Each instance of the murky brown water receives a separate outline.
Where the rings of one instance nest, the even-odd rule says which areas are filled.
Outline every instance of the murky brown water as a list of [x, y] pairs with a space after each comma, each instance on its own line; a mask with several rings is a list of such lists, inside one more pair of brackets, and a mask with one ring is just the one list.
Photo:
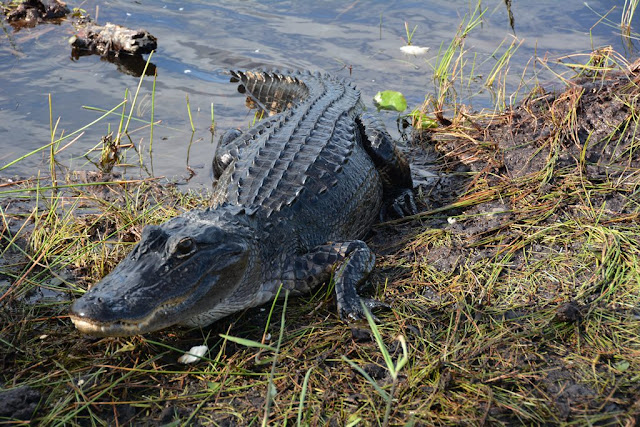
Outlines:
[[[254, 117], [244, 107], [244, 100], [228, 82], [224, 70], [254, 68], [295, 68], [327, 71], [350, 78], [360, 87], [367, 105], [378, 90], [392, 89], [404, 92], [411, 106], [418, 106], [433, 89], [432, 72], [440, 47], [448, 45], [465, 14], [470, 13], [469, 1], [331, 1], [310, 3], [306, 1], [161, 2], [157, 1], [122, 1], [98, 2], [91, 0], [81, 4], [94, 18], [99, 3], [98, 23], [112, 22], [135, 28], [144, 28], [159, 39], [159, 48], [152, 59], [158, 70], [155, 100], [155, 118], [163, 122], [155, 127], [153, 145], [153, 174], [174, 178], [188, 175], [187, 164], [197, 173], [189, 185], [209, 186], [212, 153], [218, 136], [229, 127], [247, 127]], [[52, 95], [54, 120], [61, 117], [58, 128], [67, 134], [98, 118], [100, 114], [83, 106], [110, 109], [122, 100], [126, 90], [135, 91], [139, 78], [120, 72], [115, 65], [93, 56], [72, 60], [67, 39], [75, 32], [68, 22], [15, 31], [4, 21], [0, 44], [0, 167], [50, 141], [48, 95]], [[509, 65], [513, 89], [531, 57], [592, 51], [592, 46], [612, 45], [629, 58], [638, 44], [624, 45], [617, 29], [596, 21], [615, 6], [607, 18], [619, 23], [624, 1], [590, 1], [588, 8], [582, 0], [548, 0], [532, 2], [515, 1], [512, 8], [516, 36], [524, 42]], [[505, 38], [509, 44], [513, 34], [503, 0], [483, 1], [486, 11], [482, 25], [473, 31], [466, 40], [470, 61], [477, 52], [475, 72], [486, 73], [496, 64], [491, 55]], [[56, 158], [73, 169], [92, 168], [83, 155], [110, 130], [118, 129], [119, 117], [115, 116], [88, 129], [82, 136]], [[2, 171], [1, 175], [35, 175], [41, 170], [48, 174], [48, 149]], [[404, 22], [417, 26], [412, 43], [432, 48], [425, 57], [406, 56], [399, 49], [404, 43]], [[149, 120], [152, 77], [144, 80], [134, 116]], [[141, 144], [148, 165], [149, 129], [142, 129], [131, 134], [133, 142]], [[475, 109], [491, 105], [491, 92], [487, 91], [467, 100]], [[213, 139], [209, 131], [211, 102], [215, 105], [216, 133]], [[196, 130], [192, 138], [187, 111], [188, 94]], [[482, 91], [482, 87], [471, 85], [468, 95]], [[128, 160], [135, 164], [139, 160], [130, 151]], [[133, 122], [130, 130], [142, 125]], [[543, 81], [551, 75], [541, 73]], [[393, 114], [386, 121], [393, 123]]]

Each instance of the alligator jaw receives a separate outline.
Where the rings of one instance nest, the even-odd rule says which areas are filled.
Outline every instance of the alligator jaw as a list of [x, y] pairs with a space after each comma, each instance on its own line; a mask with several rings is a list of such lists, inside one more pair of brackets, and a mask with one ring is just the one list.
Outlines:
[[119, 336], [129, 336], [147, 333], [160, 329], [164, 326], [157, 321], [153, 322], [161, 315], [160, 312], [170, 309], [171, 305], [165, 304], [148, 313], [144, 318], [133, 320], [119, 320], [108, 322], [101, 322], [97, 320], [89, 318], [82, 310], [72, 310], [69, 315], [72, 322], [79, 331], [85, 334], [96, 337]]
[[129, 336], [139, 334], [144, 328], [142, 323], [134, 323], [116, 322], [108, 324], [102, 324], [76, 316], [70, 315], [71, 320], [77, 329], [81, 332], [88, 335], [97, 337], [118, 336]]
[[157, 321], [161, 310], [165, 311], [170, 308], [167, 304], [149, 313], [146, 317], [136, 320], [120, 320], [109, 322], [102, 322], [84, 316], [84, 313], [80, 312], [76, 314], [72, 311], [69, 316], [72, 322], [79, 331], [84, 334], [96, 337], [109, 337], [130, 336], [153, 332], [167, 326]]

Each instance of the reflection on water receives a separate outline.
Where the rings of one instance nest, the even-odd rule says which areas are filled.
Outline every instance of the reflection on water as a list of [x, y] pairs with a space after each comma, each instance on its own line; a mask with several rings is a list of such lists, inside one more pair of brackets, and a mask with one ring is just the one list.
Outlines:
[[[143, 73], [147, 76], [154, 76], [156, 73], [156, 65], [151, 61], [147, 66], [147, 60], [140, 55], [119, 54], [121, 55], [115, 55], [99, 56], [101, 60], [114, 64], [119, 72], [136, 77], [140, 77]], [[78, 61], [82, 57], [95, 55], [94, 53], [77, 49], [72, 47], [71, 56], [72, 59]]]
[[[148, 153], [152, 142], [154, 174], [170, 177], [185, 177], [195, 171], [191, 185], [210, 185], [210, 161], [218, 134], [231, 127], [247, 128], [255, 118], [244, 106], [244, 99], [229, 82], [228, 69], [266, 68], [323, 70], [352, 79], [362, 91], [367, 106], [376, 91], [390, 89], [404, 92], [411, 107], [419, 105], [427, 94], [434, 92], [433, 69], [438, 53], [449, 44], [464, 16], [472, 11], [468, 1], [358, 1], [345, 2], [259, 1], [213, 2], [208, 1], [126, 2], [118, 0], [106, 4], [92, 0], [81, 5], [101, 23], [112, 22], [136, 29], [142, 27], [158, 38], [159, 48], [152, 58], [157, 70], [155, 93], [153, 142], [148, 125], [136, 119], [150, 121], [152, 76], [145, 79], [132, 112], [128, 104], [123, 113], [132, 117], [128, 142], [136, 145], [142, 153]], [[130, 101], [140, 80], [96, 56], [72, 59], [68, 40], [75, 30], [65, 22], [60, 25], [45, 25], [14, 31], [4, 23], [0, 44], [0, 164], [5, 164], [51, 141], [47, 94], [53, 97], [53, 118], [61, 117], [58, 129], [67, 134], [98, 118], [101, 113], [83, 106], [110, 109], [122, 101], [128, 89]], [[487, 9], [481, 24], [467, 38], [468, 62], [461, 64], [469, 80], [465, 93], [458, 94], [475, 109], [493, 105], [491, 92], [478, 85], [495, 64], [504, 40], [503, 50], [516, 37], [523, 43], [511, 60], [507, 82], [513, 90], [521, 82], [523, 70], [532, 71], [531, 57], [591, 51], [593, 47], [611, 45], [630, 58], [638, 45], [632, 37], [625, 39], [603, 20], [593, 27], [604, 16], [619, 24], [622, 13], [622, 2], [611, 12], [611, 1], [590, 1], [587, 8], [582, 0], [522, 2], [498, 0], [481, 2]], [[91, 167], [84, 154], [120, 125], [122, 110], [87, 130], [57, 156], [73, 169]], [[45, 154], [32, 156], [0, 174], [34, 175], [39, 170], [48, 171], [48, 149]], [[411, 42], [431, 48], [426, 56], [404, 55], [399, 48], [405, 44], [405, 22], [417, 27]], [[212, 104], [214, 108], [216, 135], [210, 135]], [[539, 81], [553, 77], [538, 65]], [[632, 31], [638, 28], [637, 19], [632, 22]]]

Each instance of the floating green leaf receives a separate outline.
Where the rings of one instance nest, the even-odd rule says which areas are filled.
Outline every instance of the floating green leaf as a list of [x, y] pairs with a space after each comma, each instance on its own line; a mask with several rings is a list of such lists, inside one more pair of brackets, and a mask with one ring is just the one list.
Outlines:
[[378, 110], [391, 110], [400, 112], [404, 111], [407, 107], [407, 102], [403, 94], [397, 91], [385, 90], [387, 91], [378, 92], [374, 97], [373, 101]]

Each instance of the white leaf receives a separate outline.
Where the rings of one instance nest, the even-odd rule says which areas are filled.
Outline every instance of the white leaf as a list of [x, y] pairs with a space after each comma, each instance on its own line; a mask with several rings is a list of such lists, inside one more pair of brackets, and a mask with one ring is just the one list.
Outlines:
[[423, 47], [412, 45], [405, 45], [400, 48], [401, 51], [406, 54], [409, 55], [419, 56], [424, 55], [429, 51], [429, 47]]
[[208, 348], [205, 344], [200, 346], [195, 346], [191, 348], [188, 352], [178, 358], [178, 363], [188, 364], [193, 363], [199, 360], [208, 350]]

